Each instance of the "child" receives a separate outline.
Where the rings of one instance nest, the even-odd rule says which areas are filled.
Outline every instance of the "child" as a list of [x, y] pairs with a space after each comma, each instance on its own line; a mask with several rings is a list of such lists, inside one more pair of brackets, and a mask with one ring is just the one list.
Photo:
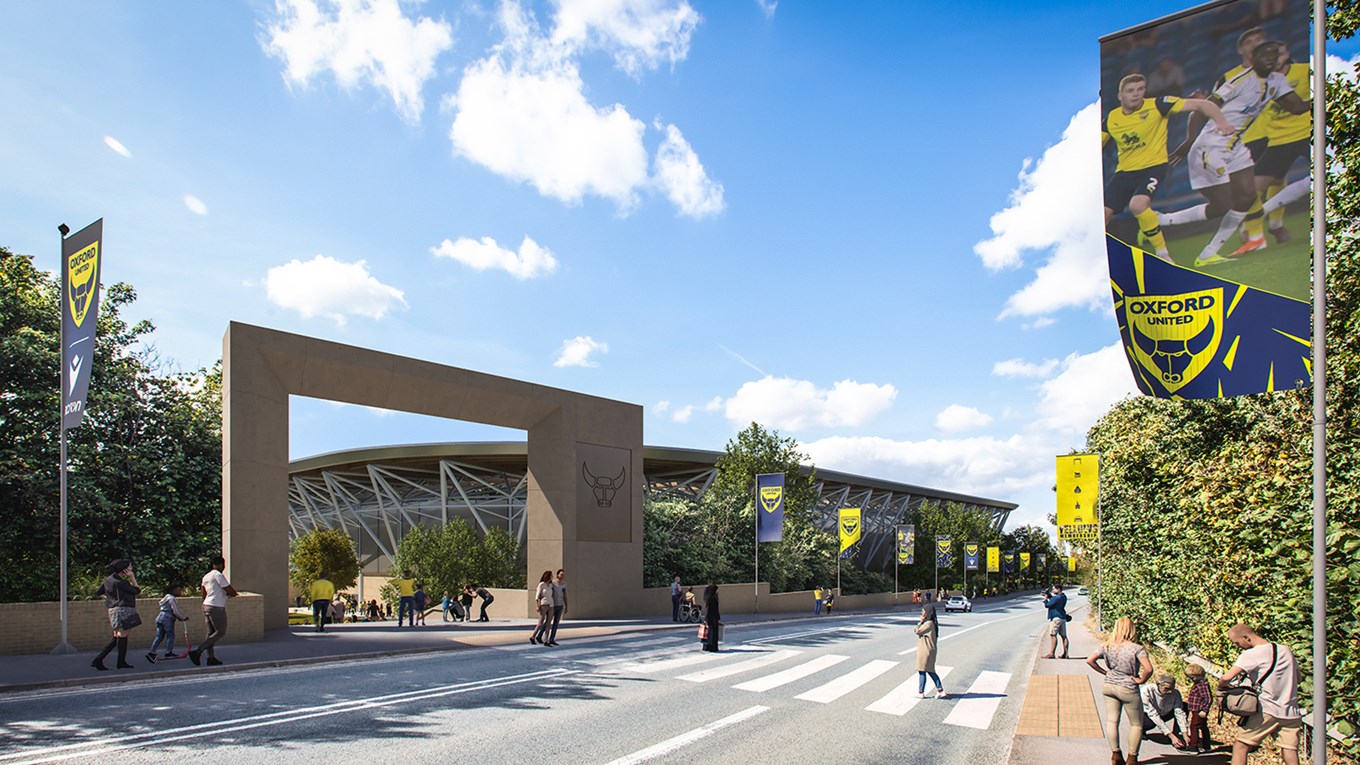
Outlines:
[[173, 648], [176, 621], [188, 621], [188, 617], [183, 614], [178, 605], [177, 598], [181, 593], [181, 588], [178, 584], [170, 588], [160, 601], [158, 614], [155, 621], [156, 629], [156, 637], [149, 651], [145, 656], [149, 663], [155, 663], [155, 652], [163, 640], [167, 641], [163, 659], [175, 658]]
[[423, 588], [423, 584], [417, 582], [414, 597], [415, 609], [412, 618], [413, 624], [417, 623], [424, 627], [425, 624], [425, 613], [428, 601], [428, 597]]
[[1191, 663], [1186, 666], [1185, 673], [1191, 685], [1187, 701], [1189, 712], [1189, 725], [1188, 748], [1202, 752], [1207, 752], [1211, 750], [1212, 743], [1207, 722], [1213, 696], [1205, 675], [1205, 669], [1197, 664]]

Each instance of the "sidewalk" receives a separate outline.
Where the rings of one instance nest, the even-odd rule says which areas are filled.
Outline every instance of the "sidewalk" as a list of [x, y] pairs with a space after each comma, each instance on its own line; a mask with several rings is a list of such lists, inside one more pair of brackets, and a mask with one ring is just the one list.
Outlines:
[[[36, 654], [0, 656], [0, 693], [90, 684], [117, 683], [187, 675], [360, 659], [411, 653], [525, 645], [536, 621], [531, 619], [494, 619], [490, 622], [444, 623], [439, 611], [431, 612], [425, 627], [398, 627], [395, 622], [330, 624], [325, 633], [317, 633], [310, 625], [267, 631], [262, 642], [220, 643], [216, 652], [225, 665], [218, 667], [196, 667], [186, 658], [148, 663], [144, 656], [154, 636], [154, 630], [140, 629], [133, 631], [127, 659], [136, 669], [99, 671], [89, 666], [95, 651], [66, 655]], [[563, 621], [557, 634], [562, 646], [554, 650], [569, 651], [571, 640], [653, 631], [697, 635], [697, 624], [675, 624], [665, 614], [658, 617]], [[747, 624], [812, 618], [810, 602], [807, 612], [723, 614], [724, 624]], [[877, 613], [896, 613], [920, 608], [909, 603], [892, 608], [860, 611], [841, 611], [819, 618], [828, 620]], [[111, 654], [104, 663], [112, 668], [116, 658]], [[979, 603], [999, 603], [1009, 599], [1002, 598]]]
[[[1101, 690], [1105, 678], [1086, 664], [1085, 658], [1095, 651], [1099, 643], [1086, 624], [1087, 608], [1083, 606], [1072, 612], [1073, 619], [1068, 625], [1069, 659], [1044, 659], [1050, 642], [1044, 630], [1035, 648], [1035, 661], [1018, 723], [1009, 761], [1012, 765], [1052, 765], [1056, 763], [1110, 763], [1110, 748], [1104, 736], [1105, 708]], [[1199, 754], [1177, 751], [1165, 736], [1145, 735], [1139, 753], [1139, 762], [1154, 765], [1211, 765], [1230, 762], [1231, 747], [1220, 743], [1211, 754]], [[1127, 740], [1127, 720], [1121, 719], [1120, 733], [1121, 749]], [[1183, 695], [1188, 690], [1180, 686]]]

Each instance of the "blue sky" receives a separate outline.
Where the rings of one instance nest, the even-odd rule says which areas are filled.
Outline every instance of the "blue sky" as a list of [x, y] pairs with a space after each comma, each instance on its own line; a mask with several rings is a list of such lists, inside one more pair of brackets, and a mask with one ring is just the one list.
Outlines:
[[[644, 405], [647, 444], [717, 449], [753, 419], [798, 439], [820, 467], [1019, 502], [1015, 522], [1041, 522], [1052, 509], [1053, 456], [1082, 445], [1085, 432], [1110, 404], [1134, 390], [1110, 312], [1099, 211], [1098, 37], [1186, 7], [1183, 2], [773, 2], [769, 0], [577, 0], [449, 3], [384, 0], [255, 0], [190, 4], [6, 3], [0, 16], [0, 243], [56, 268], [58, 222], [77, 228], [105, 217], [105, 282], [129, 281], [140, 294], [132, 316], [155, 320], [157, 351], [187, 371], [216, 361], [227, 321], [244, 321]], [[522, 438], [519, 432], [298, 399], [290, 423], [293, 456], [386, 443]], [[1350, 63], [1355, 45], [1329, 51]]]

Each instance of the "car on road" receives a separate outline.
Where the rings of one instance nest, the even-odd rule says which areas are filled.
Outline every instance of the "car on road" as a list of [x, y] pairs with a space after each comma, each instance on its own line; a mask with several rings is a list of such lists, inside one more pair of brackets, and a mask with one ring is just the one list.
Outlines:
[[1085, 587], [1081, 587], [1076, 594], [1080, 595], [1085, 596], [1089, 594], [1089, 590]]
[[972, 605], [970, 600], [962, 596], [952, 596], [944, 603], [944, 609], [948, 612], [957, 611], [968, 612], [972, 612]]

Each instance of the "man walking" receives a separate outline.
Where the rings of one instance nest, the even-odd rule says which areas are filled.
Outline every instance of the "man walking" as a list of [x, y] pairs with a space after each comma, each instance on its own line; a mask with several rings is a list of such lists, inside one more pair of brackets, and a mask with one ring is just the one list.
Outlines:
[[1302, 714], [1298, 706], [1298, 670], [1294, 655], [1287, 646], [1267, 641], [1247, 625], [1239, 623], [1229, 630], [1228, 639], [1243, 651], [1233, 665], [1218, 681], [1218, 690], [1225, 691], [1240, 677], [1245, 676], [1259, 692], [1260, 707], [1241, 727], [1233, 744], [1232, 765], [1246, 765], [1248, 753], [1257, 749], [1272, 735], [1277, 735], [1277, 746], [1286, 765], [1298, 765], [1302, 723]]
[[196, 665], [200, 665], [202, 654], [206, 653], [208, 666], [217, 666], [224, 663], [216, 658], [214, 648], [216, 643], [226, 634], [227, 626], [226, 606], [228, 597], [236, 597], [238, 593], [224, 575], [225, 560], [222, 555], [212, 557], [210, 570], [201, 581], [203, 592], [202, 611], [205, 619], [207, 636], [198, 648], [189, 652], [189, 659]]
[[560, 622], [567, 609], [567, 587], [565, 583], [565, 573], [562, 568], [556, 571], [556, 579], [551, 585], [551, 591], [553, 603], [553, 613], [550, 633], [546, 645], [551, 646], [558, 646], [555, 637]]
[[670, 586], [671, 597], [673, 606], [672, 621], [679, 622], [679, 612], [682, 593], [681, 580], [679, 576], [675, 576]]
[[1061, 584], [1054, 584], [1046, 594], [1043, 604], [1048, 610], [1047, 615], [1049, 623], [1048, 629], [1051, 641], [1049, 653], [1041, 658], [1054, 658], [1059, 640], [1061, 638], [1062, 650], [1060, 658], [1068, 659], [1068, 641], [1066, 625], [1068, 618], [1065, 608], [1067, 601], [1067, 596], [1063, 593]]
[[314, 623], [316, 632], [324, 632], [325, 621], [331, 609], [331, 602], [335, 594], [335, 588], [332, 582], [327, 578], [328, 574], [323, 570], [311, 584], [310, 593], [312, 602]]
[[398, 619], [398, 627], [402, 626], [406, 615], [410, 614], [410, 626], [415, 627], [415, 584], [408, 570], [403, 570], [401, 578], [392, 581], [393, 585], [397, 588], [399, 596]]

